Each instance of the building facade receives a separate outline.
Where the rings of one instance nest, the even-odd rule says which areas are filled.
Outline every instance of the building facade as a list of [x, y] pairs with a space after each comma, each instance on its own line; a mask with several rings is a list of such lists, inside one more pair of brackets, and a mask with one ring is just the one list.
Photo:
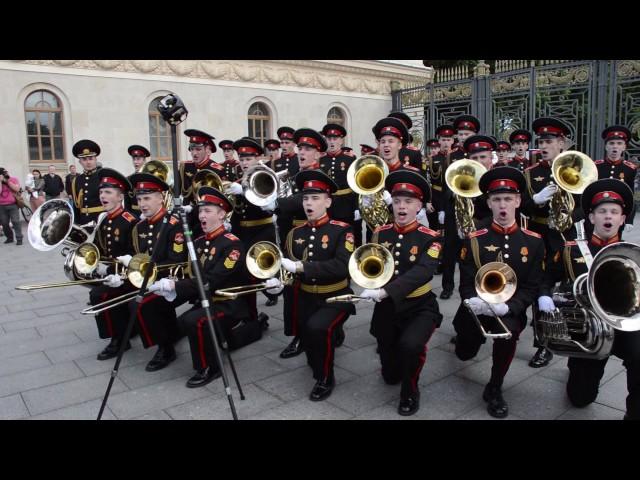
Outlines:
[[[405, 61], [322, 61], [276, 60], [272, 61], [190, 60], [23, 60], [19, 61], [0, 61], [0, 123], [3, 133], [0, 140], [3, 156], [0, 164], [23, 181], [30, 169], [55, 165], [59, 173], [64, 174], [72, 164], [79, 165], [71, 153], [72, 145], [80, 139], [92, 139], [101, 146], [100, 163], [128, 174], [133, 169], [126, 148], [132, 144], [142, 144], [150, 149], [153, 158], [170, 161], [172, 156], [169, 130], [156, 111], [157, 100], [171, 91], [181, 97], [189, 111], [188, 118], [178, 128], [178, 158], [188, 158], [187, 139], [181, 132], [193, 127], [211, 134], [218, 140], [252, 136], [261, 141], [274, 137], [279, 126], [320, 128], [329, 121], [343, 124], [349, 133], [345, 144], [359, 151], [358, 144], [375, 142], [371, 129], [378, 119], [388, 114], [392, 106], [391, 90], [430, 80], [431, 70]], [[217, 152], [213, 158], [222, 162], [222, 152]]]

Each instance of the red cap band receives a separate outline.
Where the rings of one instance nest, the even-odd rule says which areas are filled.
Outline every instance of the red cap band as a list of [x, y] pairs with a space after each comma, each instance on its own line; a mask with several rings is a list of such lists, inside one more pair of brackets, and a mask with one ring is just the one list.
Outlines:
[[386, 126], [381, 129], [380, 133], [380, 137], [390, 134], [396, 136], [402, 140], [403, 139], [402, 132], [398, 129], [392, 126]]
[[114, 184], [118, 186], [118, 188], [123, 189], [121, 190], [126, 190], [126, 188], [125, 184], [120, 181], [119, 179], [112, 177], [103, 177], [100, 183], [103, 184], [107, 183], [110, 184]]
[[606, 138], [608, 139], [612, 137], [620, 137], [624, 139], [626, 142], [628, 139], [628, 138], [625, 132], [621, 131], [610, 131], [612, 132], [608, 132]]
[[257, 149], [253, 147], [249, 146], [242, 146], [244, 147], [239, 147], [237, 150], [239, 154], [253, 154], [258, 155], [259, 153]]
[[513, 139], [514, 142], [520, 140], [527, 141], [528, 143], [529, 139], [528, 136], [523, 134], [517, 134], [519, 135], [515, 135]]
[[492, 146], [490, 143], [486, 142], [475, 142], [469, 146], [469, 150], [476, 150], [482, 148], [489, 150], [493, 149], [492, 148]]
[[421, 200], [423, 199], [423, 193], [421, 189], [414, 185], [409, 183], [397, 183], [393, 186], [391, 194], [400, 192], [407, 193], [411, 193]]
[[467, 129], [475, 131], [476, 129], [475, 123], [467, 121], [463, 121], [459, 123], [457, 127], [459, 130], [462, 129]]
[[312, 137], [300, 137], [298, 140], [298, 145], [305, 143], [309, 144], [313, 146], [319, 150], [321, 150], [321, 145], [319, 141]]
[[281, 139], [293, 139], [294, 137], [293, 133], [288, 132], [284, 132], [278, 137]]
[[132, 150], [131, 152], [131, 156], [134, 157], [145, 157], [145, 152], [141, 150]]
[[197, 136], [193, 136], [191, 137], [190, 138], [190, 143], [199, 144], [205, 144], [209, 142], [209, 139], [206, 137]]
[[601, 202], [605, 199], [612, 202], [619, 201], [624, 207], [624, 201], [621, 195], [616, 192], [612, 191], [602, 191], [604, 192], [599, 192], [593, 196], [592, 200], [591, 205], [595, 205]]
[[340, 130], [334, 129], [328, 129], [325, 135], [328, 136], [342, 136], [342, 132]]
[[510, 150], [510, 146], [505, 144], [498, 144], [497, 147], [498, 150], [502, 150], [506, 151]]
[[216, 196], [207, 194], [200, 196], [200, 201], [216, 205], [220, 207], [227, 212], [230, 211], [230, 207], [229, 203]]
[[330, 193], [330, 189], [329, 185], [325, 183], [318, 180], [310, 180], [303, 183], [303, 190], [310, 189], [318, 189], [328, 192], [326, 193]]
[[490, 192], [495, 190], [508, 188], [519, 192], [519, 188], [518, 183], [512, 180], [508, 179], [497, 179], [489, 183], [487, 187], [487, 191]]
[[448, 129], [443, 129], [439, 131], [438, 135], [441, 136], [452, 136], [455, 134], [454, 130]]
[[135, 189], [138, 190], [146, 190], [163, 191], [162, 187], [158, 184], [150, 182], [140, 182], [136, 184]]

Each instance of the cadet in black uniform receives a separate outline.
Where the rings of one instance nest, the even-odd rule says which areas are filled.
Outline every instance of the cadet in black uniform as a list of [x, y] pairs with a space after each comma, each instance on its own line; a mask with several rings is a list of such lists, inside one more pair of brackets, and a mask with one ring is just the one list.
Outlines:
[[238, 176], [239, 162], [235, 159], [234, 155], [233, 140], [223, 140], [217, 145], [222, 149], [224, 157], [224, 161], [222, 164], [224, 171], [221, 176], [219, 173], [221, 179], [233, 182], [237, 180]]
[[444, 230], [444, 211], [445, 201], [444, 197], [445, 179], [445, 172], [452, 160], [452, 155], [458, 157], [457, 150], [453, 149], [455, 131], [452, 125], [441, 125], [435, 131], [440, 148], [438, 152], [433, 154], [429, 159], [427, 173], [432, 189], [432, 199], [431, 203], [434, 211], [429, 214], [428, 218], [430, 227], [435, 230]]
[[526, 157], [526, 153], [529, 149], [529, 146], [531, 142], [531, 134], [529, 131], [522, 129], [518, 129], [511, 133], [509, 137], [509, 142], [511, 143], [512, 147], [515, 152], [514, 156], [508, 164], [510, 166], [517, 168], [522, 172], [530, 166], [530, 161]]
[[[223, 298], [214, 295], [216, 290], [248, 284], [245, 265], [245, 251], [240, 239], [231, 233], [227, 233], [223, 223], [226, 215], [232, 208], [225, 195], [212, 187], [204, 186], [198, 190], [199, 202], [199, 218], [204, 235], [193, 241], [200, 264], [203, 282], [208, 286], [209, 297], [212, 301], [210, 309], [215, 328], [220, 328], [231, 349], [236, 348], [259, 338], [261, 334], [259, 326], [249, 320], [249, 309], [245, 295], [235, 299]], [[188, 388], [201, 387], [221, 376], [221, 370], [216, 358], [205, 311], [201, 306], [196, 280], [189, 278], [175, 281], [164, 277], [150, 286], [149, 290], [155, 292], [174, 304], [181, 304], [187, 301], [196, 304], [177, 319], [182, 333], [186, 333], [189, 339], [193, 367], [197, 372], [185, 383]], [[242, 329], [246, 335], [251, 324], [254, 338], [243, 341], [233, 332]], [[167, 321], [172, 321], [170, 308], [161, 313]]]
[[267, 164], [271, 169], [275, 171], [275, 162], [280, 160], [281, 156], [280, 147], [280, 141], [276, 139], [269, 139], [265, 141], [264, 146], [268, 158], [268, 162]]
[[101, 150], [98, 144], [90, 140], [80, 140], [74, 144], [72, 151], [74, 156], [77, 157], [84, 171], [73, 179], [72, 186], [72, 195], [74, 215], [74, 223], [78, 225], [83, 225], [93, 221], [97, 221], [100, 213], [104, 212], [104, 208], [99, 198], [99, 187], [100, 179], [98, 173], [97, 158]]
[[[310, 394], [311, 401], [319, 401], [329, 397], [334, 387], [334, 352], [338, 338], [338, 330], [355, 310], [354, 305], [347, 303], [327, 304], [325, 300], [333, 296], [353, 293], [349, 286], [348, 263], [351, 254], [354, 250], [354, 236], [352, 226], [329, 218], [327, 211], [331, 204], [331, 194], [337, 190], [336, 183], [320, 170], [299, 172], [296, 176], [296, 185], [303, 195], [303, 205], [308, 220], [304, 225], [294, 228], [287, 237], [285, 254], [288, 258], [282, 259], [282, 268], [296, 275], [293, 285], [285, 287], [285, 325], [290, 322], [294, 334], [300, 337], [316, 382]], [[303, 142], [296, 131], [299, 146]], [[281, 285], [273, 288], [282, 289]]]
[[[409, 165], [420, 170], [422, 166], [422, 155], [419, 149], [410, 144], [413, 142], [412, 135], [408, 134], [407, 141], [399, 153], [399, 158], [402, 164], [406, 166]], [[398, 119], [403, 123], [409, 133], [409, 131], [413, 125], [412, 121], [408, 115], [403, 112], [391, 112], [388, 116], [389, 117]]]
[[[151, 154], [148, 149], [140, 145], [132, 145], [128, 147], [128, 154], [131, 156], [134, 169], [134, 174], [140, 172], [147, 158], [151, 156]], [[140, 216], [140, 209], [137, 204], [137, 200], [131, 188], [125, 198], [125, 204], [129, 210], [137, 216]]]
[[[633, 198], [632, 191], [624, 183], [614, 179], [601, 179], [587, 186], [582, 196], [582, 208], [588, 214], [587, 221], [593, 226], [593, 232], [587, 244], [593, 258], [604, 247], [621, 241], [618, 231], [626, 223], [626, 216], [632, 212]], [[551, 289], [556, 282], [561, 281], [568, 282], [571, 286], [579, 275], [587, 272], [590, 266], [580, 249], [576, 241], [567, 241], [564, 246], [558, 249], [548, 256], [544, 296], [539, 299], [540, 309], [544, 311], [552, 311], [555, 307], [551, 298]], [[626, 419], [640, 420], [640, 331], [630, 331], [614, 330], [614, 340], [611, 354], [621, 359], [627, 371], [627, 381], [628, 395], [626, 399]], [[566, 388], [569, 399], [575, 407], [585, 407], [596, 400], [600, 384], [608, 358], [600, 360], [585, 358], [570, 357], [568, 361], [569, 375]], [[620, 294], [625, 295], [624, 286], [620, 285]]]
[[393, 199], [394, 222], [378, 228], [373, 234], [372, 241], [386, 247], [393, 255], [395, 267], [394, 274], [390, 281], [380, 289], [366, 289], [359, 295], [377, 302], [372, 316], [371, 333], [377, 340], [383, 378], [387, 384], [402, 383], [398, 410], [399, 415], [411, 415], [418, 411], [420, 395], [418, 385], [419, 376], [426, 360], [427, 342], [442, 320], [435, 295], [431, 290], [430, 282], [437, 268], [440, 251], [439, 233], [419, 224], [416, 217], [423, 204], [430, 200], [429, 184], [424, 177], [412, 171], [395, 171], [387, 177], [385, 184]]
[[[631, 132], [626, 127], [613, 125], [602, 131], [602, 137], [605, 141], [605, 146], [606, 156], [604, 160], [596, 160], [595, 163], [597, 167], [599, 179], [608, 178], [615, 178], [625, 182], [633, 193], [635, 189], [635, 181], [637, 170], [637, 166], [633, 163], [629, 161], [623, 160], [622, 155], [626, 151], [628, 143], [631, 137]], [[626, 218], [625, 231], [631, 231], [635, 215], [635, 207]]]
[[[184, 263], [188, 260], [184, 237], [180, 221], [163, 207], [163, 192], [170, 188], [167, 184], [155, 176], [147, 173], [138, 173], [131, 176], [131, 181], [144, 219], [135, 225], [132, 234], [134, 253], [146, 253], [151, 256], [157, 251], [156, 265], [160, 267], [167, 264]], [[135, 311], [137, 326], [145, 349], [158, 344], [158, 349], [152, 360], [146, 366], [146, 371], [154, 371], [164, 368], [176, 358], [174, 344], [180, 337], [177, 325], [175, 309], [180, 303], [172, 303], [161, 297], [152, 294], [145, 297], [140, 305], [134, 301], [129, 303], [129, 311]], [[169, 276], [170, 272], [166, 268], [158, 271], [157, 279]], [[117, 257], [127, 267], [131, 259], [131, 255]], [[158, 242], [159, 230], [164, 231]], [[165, 227], [161, 228], [165, 217], [167, 222]]]
[[496, 166], [509, 166], [510, 161], [509, 154], [511, 151], [511, 146], [509, 142], [503, 141], [496, 142], [496, 147], [497, 161]]
[[[118, 256], [131, 254], [133, 249], [132, 242], [132, 231], [138, 219], [122, 206], [132, 187], [125, 176], [112, 169], [104, 168], [100, 171], [99, 195], [101, 202], [105, 209], [104, 218], [101, 222], [95, 237], [95, 243], [100, 252], [101, 260], [109, 260], [114, 262]], [[96, 315], [95, 318], [100, 338], [111, 338], [110, 342], [97, 356], [97, 360], [105, 360], [117, 356], [129, 319], [128, 306], [124, 304], [112, 308]], [[98, 274], [105, 277], [105, 285], [91, 287], [90, 296], [90, 302], [93, 306], [133, 290], [133, 286], [127, 281], [123, 281], [116, 271], [114, 264], [100, 263], [97, 269]], [[130, 349], [129, 342], [125, 349]]]
[[[494, 313], [500, 316], [512, 335], [510, 339], [494, 339], [491, 378], [483, 393], [483, 399], [488, 402], [489, 415], [500, 418], [507, 417], [508, 407], [502, 396], [501, 387], [513, 357], [519, 335], [526, 325], [526, 309], [536, 298], [543, 279], [544, 244], [539, 234], [519, 228], [516, 216], [516, 210], [520, 204], [521, 193], [525, 187], [525, 180], [521, 173], [510, 167], [497, 167], [482, 175], [479, 188], [488, 196], [488, 202], [493, 214], [493, 221], [489, 227], [471, 233], [464, 241], [460, 254], [460, 295], [462, 300], [469, 300], [473, 311], [487, 329], [492, 330], [497, 323], [493, 317]], [[482, 265], [496, 261], [504, 262], [514, 270], [517, 277], [517, 288], [515, 293], [508, 301], [491, 305], [491, 309], [477, 295], [474, 282], [477, 271]], [[468, 360], [475, 357], [480, 347], [486, 340], [466, 307], [461, 303], [453, 322], [457, 335], [455, 351], [459, 359]]]
[[332, 203], [329, 212], [330, 217], [353, 225], [357, 245], [361, 243], [361, 220], [354, 220], [355, 210], [358, 210], [357, 196], [350, 188], [347, 181], [347, 172], [350, 165], [355, 160], [355, 156], [342, 150], [347, 132], [343, 126], [336, 124], [326, 124], [320, 132], [324, 136], [327, 142], [327, 152], [319, 161], [321, 170], [325, 172], [337, 185], [338, 189], [332, 196]]
[[282, 126], [277, 131], [277, 135], [280, 141], [280, 145], [282, 149], [282, 152], [279, 160], [274, 162], [274, 171], [278, 172], [284, 170], [288, 170], [290, 178], [294, 177], [296, 173], [300, 170], [298, 162], [298, 156], [295, 149], [296, 145], [294, 138], [295, 129], [286, 126]]

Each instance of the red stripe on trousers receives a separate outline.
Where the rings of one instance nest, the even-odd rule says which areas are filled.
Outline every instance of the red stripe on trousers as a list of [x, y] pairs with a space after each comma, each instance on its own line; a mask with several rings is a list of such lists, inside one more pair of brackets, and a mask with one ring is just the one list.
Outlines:
[[327, 338], [327, 352], [325, 360], [324, 371], [324, 377], [327, 378], [329, 374], [329, 364], [331, 357], [331, 346], [332, 336], [333, 330], [340, 320], [346, 316], [346, 312], [340, 312], [337, 317], [333, 320], [328, 329]]
[[146, 303], [156, 298], [160, 298], [156, 294], [151, 294], [144, 298], [139, 306], [138, 305], [137, 314], [138, 320], [141, 326], [149, 347], [155, 345], [155, 342], [152, 340], [146, 325], [143, 318], [141, 314], [141, 307]]
[[[106, 320], [106, 324], [108, 333], [111, 338], [113, 337], [113, 330], [111, 318], [109, 311], [110, 310], [106, 310], [104, 313], [104, 319]], [[101, 301], [103, 302], [107, 299], [108, 295], [109, 294], [105, 292], [101, 297]]]
[[[425, 344], [424, 349], [420, 357], [420, 361], [419, 365], [411, 379], [411, 382], [414, 392], [417, 390], [417, 384], [418, 378], [423, 367], [426, 362], [427, 344]], [[427, 341], [429, 340], [435, 330], [435, 325], [431, 332]]]

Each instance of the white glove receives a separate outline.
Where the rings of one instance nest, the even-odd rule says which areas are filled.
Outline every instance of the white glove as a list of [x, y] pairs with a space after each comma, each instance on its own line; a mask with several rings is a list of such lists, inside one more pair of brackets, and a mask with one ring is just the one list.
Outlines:
[[478, 297], [473, 297], [468, 299], [470, 309], [477, 315], [485, 315], [486, 309], [486, 304], [483, 300]]
[[232, 224], [229, 222], [225, 220], [223, 223], [224, 227], [227, 232], [230, 232], [232, 229]]
[[226, 192], [224, 193], [227, 193], [235, 195], [243, 195], [243, 189], [241, 185], [238, 183], [234, 182], [229, 184], [226, 188]]
[[361, 294], [359, 295], [363, 300], [379, 302], [383, 300], [388, 297], [387, 293], [384, 289], [380, 288], [378, 289], [367, 289], [363, 290]]
[[361, 215], [359, 210], [355, 210], [354, 213], [354, 221], [358, 221], [361, 220]]
[[540, 296], [538, 299], [538, 307], [541, 312], [552, 313], [555, 309], [556, 308], [552, 298], [548, 296]]
[[459, 238], [463, 240], [467, 237], [466, 236], [464, 232], [460, 229], [457, 229], [457, 233]]
[[103, 282], [106, 285], [112, 288], [116, 288], [120, 287], [123, 283], [123, 282], [122, 278], [118, 275], [111, 274], [106, 277], [105, 278]]
[[169, 302], [173, 301], [177, 296], [175, 289], [175, 282], [168, 278], [164, 278], [157, 281], [150, 286], [148, 290], [150, 292], [156, 293], [157, 295], [162, 296]]
[[106, 276], [108, 271], [108, 267], [106, 264], [102, 263], [98, 263], [98, 265], [96, 269], [96, 273], [101, 277], [102, 277]]
[[193, 209], [193, 206], [191, 205], [183, 205], [183, 208], [186, 214], [190, 214]]
[[625, 224], [624, 228], [624, 232], [630, 232], [633, 228], [633, 224]]
[[283, 290], [284, 286], [280, 279], [276, 278], [269, 278], [265, 283], [266, 287], [270, 287], [268, 288], [267, 288], [266, 292], [270, 294], [277, 295]]
[[431, 213], [435, 211], [435, 210], [432, 203], [427, 203], [426, 206], [426, 211], [427, 213]]
[[119, 256], [115, 258], [127, 268], [132, 258], [132, 256], [130, 255], [122, 255], [124, 256]]
[[538, 205], [542, 205], [551, 199], [558, 189], [557, 185], [551, 184], [545, 187], [539, 192], [533, 195], [533, 201]]
[[490, 310], [488, 306], [488, 315], [496, 316], [494, 315], [496, 315], [501, 317], [507, 314], [509, 310], [508, 306], [504, 303], [500, 303], [496, 304], [492, 304]]
[[145, 219], [146, 217], [144, 213], [142, 211], [139, 216], [139, 221], [141, 221]]
[[439, 211], [438, 214], [438, 220], [439, 224], [443, 225], [444, 224], [445, 216], [445, 212], [443, 211]]
[[362, 202], [364, 207], [370, 207], [372, 203], [373, 199], [372, 195], [363, 195], [362, 198]]
[[419, 222], [423, 220], [426, 220], [426, 212], [425, 208], [422, 208], [418, 213], [416, 217], [416, 218]]
[[274, 200], [274, 201], [264, 206], [259, 207], [264, 211], [266, 211], [271, 212], [275, 210], [277, 206], [276, 200]]
[[389, 205], [392, 203], [392, 198], [390, 193], [386, 190], [384, 190], [383, 193], [383, 199], [386, 204]]
[[282, 267], [287, 271], [291, 273], [296, 273], [296, 262], [293, 261], [287, 258], [283, 258], [282, 261]]

